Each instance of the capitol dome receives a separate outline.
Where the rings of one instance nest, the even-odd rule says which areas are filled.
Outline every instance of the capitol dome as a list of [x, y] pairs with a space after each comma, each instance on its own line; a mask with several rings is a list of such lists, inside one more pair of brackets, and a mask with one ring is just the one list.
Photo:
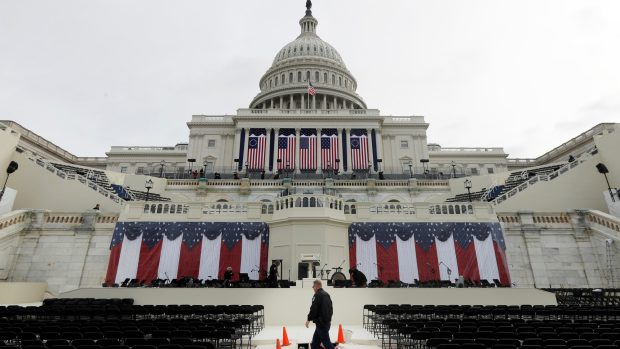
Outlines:
[[[362, 98], [356, 93], [357, 82], [346, 66], [341, 56], [335, 48], [320, 38], [316, 33], [318, 22], [312, 15], [311, 2], [308, 1], [306, 14], [299, 22], [301, 29], [300, 35], [293, 41], [284, 46], [276, 55], [271, 66], [263, 76], [259, 82], [260, 92], [250, 104], [250, 108], [257, 109], [317, 109], [321, 110], [340, 109], [366, 109], [366, 105]], [[308, 93], [310, 86], [316, 91], [314, 95]]]

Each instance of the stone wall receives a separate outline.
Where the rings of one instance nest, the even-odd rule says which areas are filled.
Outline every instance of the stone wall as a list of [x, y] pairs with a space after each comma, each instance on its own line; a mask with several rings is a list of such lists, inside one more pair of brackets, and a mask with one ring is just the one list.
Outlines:
[[[566, 213], [542, 213], [522, 212], [497, 215], [505, 231], [508, 262], [512, 281], [516, 287], [620, 287], [620, 220], [597, 211], [575, 211]], [[21, 230], [6, 234], [10, 228], [15, 230], [16, 224], [0, 229], [0, 246], [11, 247], [11, 254], [2, 264], [10, 268], [6, 280], [17, 282], [48, 282], [48, 292], [56, 294], [82, 287], [100, 287], [105, 277], [109, 255], [109, 245], [117, 217], [113, 215], [103, 215], [92, 211], [76, 214], [51, 213], [44, 211], [27, 212], [29, 223], [22, 219], [15, 222], [25, 224]]]

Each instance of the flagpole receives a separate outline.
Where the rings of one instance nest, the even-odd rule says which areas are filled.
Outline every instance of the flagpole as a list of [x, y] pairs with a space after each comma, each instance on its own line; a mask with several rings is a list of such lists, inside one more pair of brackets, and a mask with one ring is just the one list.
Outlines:
[[310, 93], [309, 95], [310, 87], [310, 82], [308, 79], [307, 94], [307, 109], [309, 109], [309, 105]]

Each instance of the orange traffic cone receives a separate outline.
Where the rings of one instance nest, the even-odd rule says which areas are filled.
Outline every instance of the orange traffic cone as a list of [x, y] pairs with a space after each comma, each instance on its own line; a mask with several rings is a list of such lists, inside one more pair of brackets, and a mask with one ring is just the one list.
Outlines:
[[291, 344], [288, 337], [285, 325], [283, 328], [283, 335], [282, 346], [287, 346]]
[[276, 339], [276, 349], [281, 349], [281, 347], [280, 340], [278, 339]]
[[340, 323], [338, 333], [338, 337], [337, 342], [340, 344], [345, 343], [343, 329], [341, 324]]

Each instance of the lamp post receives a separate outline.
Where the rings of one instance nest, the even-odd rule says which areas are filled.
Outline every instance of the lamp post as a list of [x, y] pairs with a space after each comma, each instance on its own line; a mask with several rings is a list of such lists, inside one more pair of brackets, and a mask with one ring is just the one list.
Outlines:
[[249, 178], [249, 172], [248, 168], [249, 164], [247, 160], [245, 163], [245, 178]]
[[150, 178], [148, 179], [147, 179], [145, 183], [145, 187], [147, 191], [147, 193], [145, 201], [149, 201], [149, 195], [150, 191], [153, 187], [153, 182]]
[[608, 180], [607, 173], [609, 173], [609, 171], [605, 164], [601, 163], [598, 163], [596, 166], [598, 172], [604, 175], [606, 182], [608, 186], [609, 193], [613, 203], [614, 202], [615, 202], [614, 194], [613, 193], [610, 184]]
[[409, 161], [408, 166], [409, 166], [410, 178], [413, 178], [413, 173], [412, 169], [413, 163], [412, 161]]
[[471, 180], [467, 179], [464, 181], [464, 185], [468, 192], [468, 198], [469, 202], [472, 202], [471, 196], [471, 192], [470, 191], [472, 187], [472, 183]]
[[453, 161], [451, 161], [452, 171], [452, 176], [453, 174], [452, 178], [456, 178], [456, 170], [455, 172], [456, 163]]
[[8, 180], [10, 175], [15, 172], [18, 168], [18, 163], [14, 161], [11, 161], [8, 166], [6, 170], [7, 176], [5, 180], [4, 184], [1, 191], [0, 192], [0, 202], [2, 198], [3, 197]]
[[327, 172], [328, 178], [331, 177], [331, 172], [333, 171], [331, 163], [331, 161], [328, 161], [327, 164]]
[[370, 161], [368, 163], [368, 176], [369, 178], [372, 177], [372, 165]]
[[164, 167], [165, 167], [166, 162], [165, 160], [161, 160], [160, 165], [161, 166], [160, 171], [160, 178], [163, 178]]
[[203, 175], [205, 179], [207, 175], [206, 173], [207, 169], [207, 166], [208, 164], [206, 160], [204, 161], [203, 162]]

